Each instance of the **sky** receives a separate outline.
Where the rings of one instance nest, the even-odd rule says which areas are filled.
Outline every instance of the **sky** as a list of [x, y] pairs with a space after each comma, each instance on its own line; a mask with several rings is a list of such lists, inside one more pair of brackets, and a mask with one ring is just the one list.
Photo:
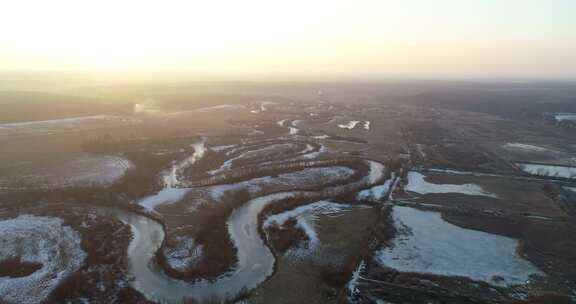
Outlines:
[[97, 71], [114, 75], [141, 74], [176, 74], [210, 78], [245, 79], [372, 79], [396, 77], [431, 78], [576, 78], [576, 0], [292, 0], [288, 1], [260, 0], [225, 1], [169, 0], [0, 0], [0, 70], [46, 70]]

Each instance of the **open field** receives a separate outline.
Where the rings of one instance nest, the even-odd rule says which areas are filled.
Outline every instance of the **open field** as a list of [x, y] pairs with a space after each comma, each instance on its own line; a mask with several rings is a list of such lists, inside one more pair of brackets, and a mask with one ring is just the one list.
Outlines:
[[[115, 303], [543, 303], [548, 297], [562, 303], [576, 302], [576, 221], [576, 184], [570, 171], [576, 159], [576, 139], [571, 128], [548, 119], [549, 114], [576, 111], [568, 102], [573, 90], [562, 85], [557, 97], [547, 95], [546, 103], [527, 102], [521, 116], [511, 110], [519, 106], [523, 89], [540, 98], [550, 88], [478, 84], [473, 90], [462, 84], [297, 84], [200, 83], [185, 87], [110, 87], [77, 89], [74, 96], [88, 96], [98, 90], [101, 102], [78, 101], [78, 105], [49, 115], [25, 116], [25, 109], [13, 109], [15, 120], [2, 119], [0, 130], [0, 302], [57, 303], [68, 302]], [[50, 104], [66, 102], [49, 100], [41, 94], [5, 93], [11, 98], [35, 98]], [[507, 98], [511, 101], [500, 108], [497, 102]], [[457, 103], [461, 97], [480, 101]]]

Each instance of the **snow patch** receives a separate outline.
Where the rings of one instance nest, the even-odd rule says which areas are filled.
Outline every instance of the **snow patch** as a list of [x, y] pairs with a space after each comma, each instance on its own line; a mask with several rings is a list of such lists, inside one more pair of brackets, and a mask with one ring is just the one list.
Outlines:
[[529, 174], [539, 176], [548, 177], [565, 178], [572, 179], [576, 178], [576, 167], [569, 167], [553, 165], [532, 164], [524, 163], [515, 163], [520, 169]]
[[485, 196], [490, 197], [496, 198], [498, 197], [494, 194], [486, 191], [478, 185], [474, 184], [464, 184], [460, 185], [450, 184], [436, 184], [430, 183], [425, 181], [425, 176], [418, 172], [412, 171], [408, 173], [408, 183], [406, 186], [407, 191], [413, 192], [421, 194], [438, 193], [457, 193], [469, 195]]
[[178, 271], [182, 272], [200, 262], [203, 252], [203, 246], [200, 244], [196, 244], [195, 240], [191, 238], [184, 236], [179, 236], [175, 238], [177, 246], [173, 247], [166, 247], [163, 249], [166, 260], [170, 267]]
[[559, 122], [564, 121], [576, 121], [576, 113], [556, 113], [554, 116], [555, 120]]
[[340, 128], [347, 129], [351, 129], [355, 128], [358, 123], [360, 123], [360, 121], [349, 121], [348, 123], [344, 124], [338, 124], [339, 129]]
[[28, 215], [21, 215], [16, 218], [0, 221], [0, 260], [5, 260], [13, 258], [19, 258], [25, 262], [42, 264], [42, 268], [27, 276], [14, 278], [8, 277], [0, 277], [0, 302], [19, 303], [38, 303], [43, 301], [58, 284], [72, 273], [78, 270], [87, 256], [80, 246], [81, 239], [79, 234], [70, 227], [63, 225], [62, 219], [51, 217], [43, 217]]
[[521, 150], [535, 152], [541, 152], [548, 151], [548, 149], [546, 148], [532, 145], [519, 143], [508, 143], [503, 146], [506, 148]]

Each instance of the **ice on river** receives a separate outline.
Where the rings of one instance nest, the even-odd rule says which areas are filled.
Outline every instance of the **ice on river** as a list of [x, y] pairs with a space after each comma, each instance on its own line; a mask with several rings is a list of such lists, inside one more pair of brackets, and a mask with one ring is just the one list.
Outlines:
[[394, 179], [393, 178], [385, 181], [382, 185], [378, 185], [368, 189], [363, 190], [358, 193], [357, 198], [360, 201], [379, 201], [385, 198], [385, 197], [390, 190]]
[[305, 247], [294, 248], [285, 253], [288, 256], [303, 256], [317, 249], [320, 244], [320, 240], [316, 228], [316, 222], [319, 215], [331, 215], [343, 212], [345, 210], [353, 207], [350, 205], [338, 204], [327, 201], [320, 201], [314, 203], [298, 207], [297, 208], [269, 216], [263, 223], [263, 228], [266, 229], [274, 225], [282, 226], [290, 219], [295, 219], [297, 223], [296, 227], [303, 230], [308, 239]]
[[402, 272], [426, 273], [444, 276], [457, 276], [466, 277], [476, 281], [482, 281], [497, 286], [508, 286], [525, 284], [529, 279], [531, 275], [544, 275], [541, 271], [528, 261], [524, 259], [517, 254], [518, 241], [511, 238], [463, 228], [457, 226], [444, 221], [439, 213], [420, 210], [408, 207], [395, 206], [393, 210], [394, 225], [399, 232], [392, 241], [392, 245], [379, 250], [375, 257], [376, 261], [383, 266], [392, 268]]
[[425, 176], [418, 172], [412, 171], [408, 173], [408, 183], [405, 190], [421, 194], [438, 193], [457, 193], [469, 195], [486, 196], [496, 198], [498, 197], [494, 194], [486, 191], [480, 186], [475, 184], [464, 184], [460, 185], [454, 184], [436, 184], [425, 181]]
[[42, 264], [42, 267], [30, 275], [22, 277], [0, 277], [0, 303], [41, 303], [59, 283], [81, 267], [86, 256], [80, 245], [81, 241], [80, 235], [70, 227], [63, 225], [62, 219], [51, 217], [43, 217], [28, 215], [21, 215], [15, 218], [0, 221], [0, 261], [9, 259], [18, 258], [24, 262], [37, 263]]

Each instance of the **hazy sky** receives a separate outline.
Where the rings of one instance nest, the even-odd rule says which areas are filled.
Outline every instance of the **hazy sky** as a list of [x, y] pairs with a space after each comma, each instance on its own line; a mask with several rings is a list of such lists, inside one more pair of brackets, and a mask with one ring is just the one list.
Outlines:
[[576, 0], [295, 0], [285, 1], [263, 0], [148, 0], [0, 0], [0, 70], [26, 69], [31, 70], [88, 70], [116, 72], [171, 71], [192, 75], [234, 78], [319, 78], [424, 77], [428, 78], [469, 77], [576, 78]]

